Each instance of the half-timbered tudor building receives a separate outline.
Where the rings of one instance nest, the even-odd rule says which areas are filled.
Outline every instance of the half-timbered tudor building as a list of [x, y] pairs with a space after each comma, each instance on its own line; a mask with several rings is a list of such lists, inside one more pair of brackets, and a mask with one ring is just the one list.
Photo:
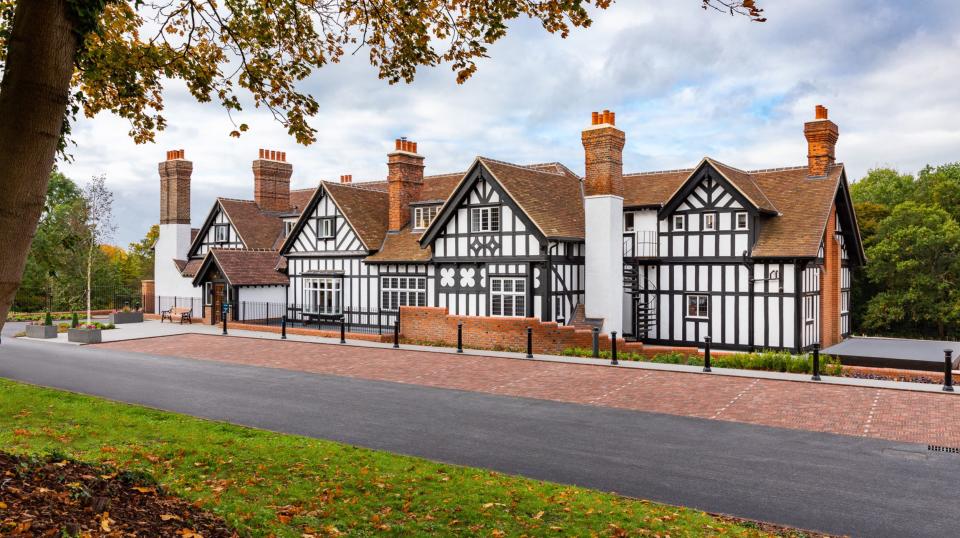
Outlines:
[[[178, 235], [189, 236], [189, 201], [185, 217], [178, 198], [185, 190], [189, 199], [189, 165], [179, 150], [161, 164], [161, 239], [183, 248], [173, 258], [157, 259], [157, 296], [182, 287], [185, 278], [210, 312], [226, 301], [237, 311], [250, 301], [275, 305], [273, 314], [308, 323], [347, 317], [352, 325], [391, 326], [401, 306], [442, 307], [452, 315], [526, 317], [586, 327], [591, 325], [650, 344], [697, 345], [709, 336], [717, 347], [732, 349], [778, 348], [796, 350], [834, 343], [849, 334], [851, 269], [866, 262], [843, 165], [834, 161], [839, 130], [819, 105], [815, 119], [805, 124], [809, 161], [803, 166], [744, 171], [706, 157], [693, 168], [660, 172], [622, 173], [622, 151], [627, 138], [616, 126], [613, 112], [594, 113], [592, 125], [582, 132], [586, 170], [583, 178], [559, 163], [520, 165], [483, 157], [476, 158], [463, 173], [424, 175], [425, 159], [414, 142], [399, 138], [389, 155], [386, 181], [323, 181], [313, 190], [289, 191], [292, 169], [281, 152], [264, 151], [254, 164], [255, 200], [218, 199], [186, 247]], [[175, 267], [174, 283], [161, 283], [160, 266]]]

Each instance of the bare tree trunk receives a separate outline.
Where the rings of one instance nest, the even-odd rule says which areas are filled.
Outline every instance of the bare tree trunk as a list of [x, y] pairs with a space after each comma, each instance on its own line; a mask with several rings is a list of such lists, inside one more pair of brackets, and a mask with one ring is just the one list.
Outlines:
[[96, 243], [92, 241], [88, 251], [87, 262], [87, 280], [86, 301], [87, 311], [86, 322], [88, 325], [92, 323], [91, 306], [91, 295], [92, 273], [92, 261], [94, 250]]
[[0, 330], [3, 325], [22, 277], [26, 259], [44, 203], [47, 183], [54, 161], [68, 100], [71, 77], [78, 43], [67, 15], [67, 0], [29, 0], [17, 2], [10, 36], [5, 68], [0, 86], [0, 209]]

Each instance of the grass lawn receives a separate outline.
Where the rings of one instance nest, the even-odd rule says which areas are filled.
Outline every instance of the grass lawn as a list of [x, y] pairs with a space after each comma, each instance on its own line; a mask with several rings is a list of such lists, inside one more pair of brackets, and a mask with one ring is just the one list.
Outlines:
[[123, 469], [145, 471], [170, 492], [190, 500], [224, 518], [244, 536], [414, 535], [515, 536], [768, 536], [757, 527], [717, 519], [699, 511], [624, 498], [585, 489], [537, 481], [479, 469], [461, 467], [298, 436], [275, 433], [194, 418], [0, 379], [0, 447], [17, 454], [57, 453], [78, 460], [111, 464]]

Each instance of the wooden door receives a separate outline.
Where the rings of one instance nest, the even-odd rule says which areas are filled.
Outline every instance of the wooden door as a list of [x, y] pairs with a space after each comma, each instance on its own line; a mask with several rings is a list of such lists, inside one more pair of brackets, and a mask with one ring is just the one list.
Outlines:
[[220, 283], [215, 283], [213, 286], [213, 290], [211, 319], [213, 320], [213, 324], [219, 324], [222, 320], [221, 316], [224, 292], [224, 284]]

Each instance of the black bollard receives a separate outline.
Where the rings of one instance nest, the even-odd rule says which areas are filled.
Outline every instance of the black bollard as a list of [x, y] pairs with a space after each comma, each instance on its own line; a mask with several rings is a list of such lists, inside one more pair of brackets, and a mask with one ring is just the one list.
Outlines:
[[340, 341], [341, 345], [346, 343], [345, 336], [345, 318], [341, 316], [340, 325]]
[[816, 381], [820, 381], [821, 379], [819, 374], [820, 366], [820, 354], [819, 356], [820, 347], [818, 343], [814, 343], [813, 346], [813, 375], [811, 376], [811, 380]]
[[952, 349], [944, 349], [944, 382], [943, 391], [950, 392], [954, 391], [952, 376]]
[[222, 335], [228, 335], [227, 328], [227, 318], [228, 308], [225, 304], [222, 308]]
[[398, 320], [394, 322], [394, 339], [393, 348], [399, 348], [399, 320]]
[[457, 353], [463, 353], [463, 340], [462, 336], [463, 322], [458, 322], [457, 329]]
[[711, 336], [704, 336], [704, 363], [703, 372], [711, 372]]
[[619, 364], [617, 356], [617, 332], [612, 330], [611, 335], [611, 365], [617, 365]]
[[287, 331], [287, 316], [283, 315], [281, 319], [281, 339], [286, 341], [287, 337], [286, 333]]
[[599, 358], [599, 327], [592, 327], [592, 354], [593, 358]]
[[526, 358], [533, 358], [532, 347], [532, 327], [527, 327], [527, 349]]

